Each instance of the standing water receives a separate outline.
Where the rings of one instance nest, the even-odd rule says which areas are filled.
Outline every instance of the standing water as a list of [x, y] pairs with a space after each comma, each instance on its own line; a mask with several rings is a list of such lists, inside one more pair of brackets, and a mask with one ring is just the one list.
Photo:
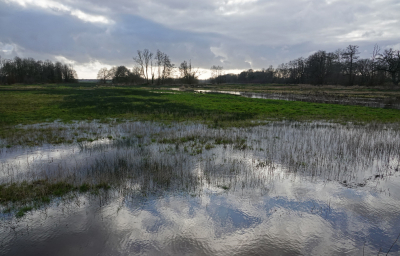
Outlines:
[[[65, 140], [74, 140], [72, 144], [49, 144], [45, 139], [38, 146], [2, 148], [0, 152], [0, 181], [4, 186], [25, 181], [29, 184], [39, 180], [55, 182], [66, 181], [76, 185], [107, 183], [112, 188], [86, 192], [73, 191], [65, 196], [52, 197], [50, 202], [37, 207], [18, 217], [11, 203], [3, 204], [0, 225], [0, 255], [234, 255], [365, 255], [378, 254], [399, 255], [400, 245], [396, 239], [400, 232], [400, 132], [397, 127], [378, 125], [361, 126], [320, 123], [275, 122], [249, 128], [213, 129], [200, 124], [182, 124], [166, 125], [148, 122], [127, 122], [111, 126], [92, 122], [67, 125], [53, 131], [63, 130]], [[32, 138], [40, 138], [39, 131], [29, 127]], [[75, 131], [85, 134], [86, 141], [79, 138]]]
[[369, 97], [352, 97], [339, 95], [318, 93], [320, 94], [305, 94], [283, 93], [260, 93], [248, 92], [228, 91], [206, 90], [195, 90], [195, 92], [200, 93], [210, 93], [225, 94], [236, 95], [249, 98], [268, 99], [279, 100], [294, 101], [298, 101], [318, 103], [333, 104], [350, 105], [354, 105], [370, 107], [379, 108], [400, 109], [400, 99], [396, 98], [390, 98], [386, 99]]

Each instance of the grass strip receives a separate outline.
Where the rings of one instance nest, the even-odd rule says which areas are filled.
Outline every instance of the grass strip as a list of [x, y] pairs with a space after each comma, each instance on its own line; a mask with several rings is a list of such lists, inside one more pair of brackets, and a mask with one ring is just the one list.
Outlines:
[[123, 118], [140, 120], [167, 121], [200, 121], [213, 123], [218, 122], [228, 126], [243, 126], [248, 125], [255, 120], [294, 120], [298, 121], [321, 120], [339, 122], [374, 122], [389, 123], [400, 122], [400, 110], [373, 108], [357, 106], [302, 102], [296, 101], [257, 99], [246, 98], [232, 95], [216, 94], [199, 94], [191, 92], [179, 92], [175, 94], [163, 94], [144, 89], [123, 87], [82, 89], [78, 87], [44, 87], [37, 86], [33, 89], [19, 90], [4, 89], [0, 88], [0, 128], [20, 124], [28, 124], [59, 120], [66, 122], [74, 120], [87, 120], [113, 118]]

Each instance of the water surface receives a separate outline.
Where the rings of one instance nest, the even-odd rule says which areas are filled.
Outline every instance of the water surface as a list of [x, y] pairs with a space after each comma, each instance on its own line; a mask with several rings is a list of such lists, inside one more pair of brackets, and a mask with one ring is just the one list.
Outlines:
[[164, 125], [155, 123], [128, 122], [112, 126], [112, 139], [108, 139], [109, 127], [83, 124], [88, 133], [95, 131], [101, 139], [91, 142], [56, 145], [45, 144], [34, 147], [3, 148], [0, 152], [0, 178], [2, 183], [46, 178], [58, 180], [71, 179], [77, 184], [108, 179], [114, 187], [98, 194], [74, 193], [64, 198], [55, 198], [50, 204], [28, 213], [23, 218], [17, 218], [11, 213], [2, 213], [0, 255], [129, 255], [133, 254], [144, 255], [360, 255], [383, 254], [398, 255], [400, 251], [399, 242], [393, 245], [400, 231], [400, 133], [397, 127], [376, 125], [359, 126], [319, 123], [275, 122], [251, 128], [211, 129], [201, 124], [182, 124]]
[[329, 94], [304, 94], [282, 93], [261, 93], [247, 92], [229, 91], [207, 90], [195, 90], [195, 92], [200, 93], [218, 93], [225, 94], [236, 95], [249, 98], [272, 99], [276, 100], [297, 101], [309, 102], [330, 104], [353, 105], [364, 106], [368, 107], [381, 108], [400, 109], [400, 100], [394, 99], [373, 98], [373, 97], [368, 98], [366, 97], [352, 97]]

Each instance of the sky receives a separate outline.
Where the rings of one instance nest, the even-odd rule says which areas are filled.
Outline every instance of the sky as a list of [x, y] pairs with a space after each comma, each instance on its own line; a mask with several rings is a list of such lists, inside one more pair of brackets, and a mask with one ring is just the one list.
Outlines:
[[1, 58], [31, 57], [37, 60], [49, 60], [72, 64], [80, 79], [95, 79], [99, 68], [124, 65], [131, 69], [135, 64], [132, 57], [137, 56], [137, 50], [148, 49], [153, 52], [160, 50], [169, 55], [173, 63], [177, 66], [185, 60], [190, 62], [202, 72], [202, 78], [209, 76], [208, 69], [214, 65], [222, 66], [226, 73], [236, 73], [242, 70], [268, 68], [301, 57], [306, 57], [319, 50], [334, 51], [339, 48], [343, 49], [350, 45], [358, 45], [362, 57], [369, 58], [376, 43], [383, 49], [389, 48], [400, 49], [400, 0], [225, 0], [115, 0], [111, 1], [99, 0], [0, 0], [0, 54]]

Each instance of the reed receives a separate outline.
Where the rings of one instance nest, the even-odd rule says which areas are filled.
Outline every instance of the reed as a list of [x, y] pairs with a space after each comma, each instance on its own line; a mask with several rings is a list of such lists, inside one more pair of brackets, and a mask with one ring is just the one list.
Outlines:
[[[45, 202], [50, 198], [62, 197], [69, 193], [84, 193], [100, 189], [109, 188], [120, 191], [139, 191], [144, 194], [184, 191], [196, 193], [207, 187], [218, 187], [224, 190], [235, 192], [247, 187], [258, 189], [266, 188], [272, 180], [290, 177], [294, 179], [301, 177], [305, 179], [336, 182], [346, 187], [361, 187], [397, 173], [400, 168], [400, 133], [396, 125], [373, 124], [364, 126], [315, 122], [307, 123], [286, 121], [245, 128], [211, 128], [207, 125], [196, 123], [176, 123], [166, 124], [154, 122], [127, 122], [107, 124], [80, 122], [71, 125], [55, 123], [44, 125], [53, 132], [62, 133], [65, 138], [75, 137], [75, 131], [85, 131], [85, 134], [96, 134], [97, 140], [77, 140], [73, 143], [49, 144], [40, 141], [39, 151], [29, 151], [29, 145], [0, 149], [0, 179], [1, 197], [0, 201], [5, 211], [12, 204], [23, 206], [30, 205], [34, 202]], [[42, 131], [26, 126], [20, 128], [31, 132], [30, 137], [39, 138]]]

